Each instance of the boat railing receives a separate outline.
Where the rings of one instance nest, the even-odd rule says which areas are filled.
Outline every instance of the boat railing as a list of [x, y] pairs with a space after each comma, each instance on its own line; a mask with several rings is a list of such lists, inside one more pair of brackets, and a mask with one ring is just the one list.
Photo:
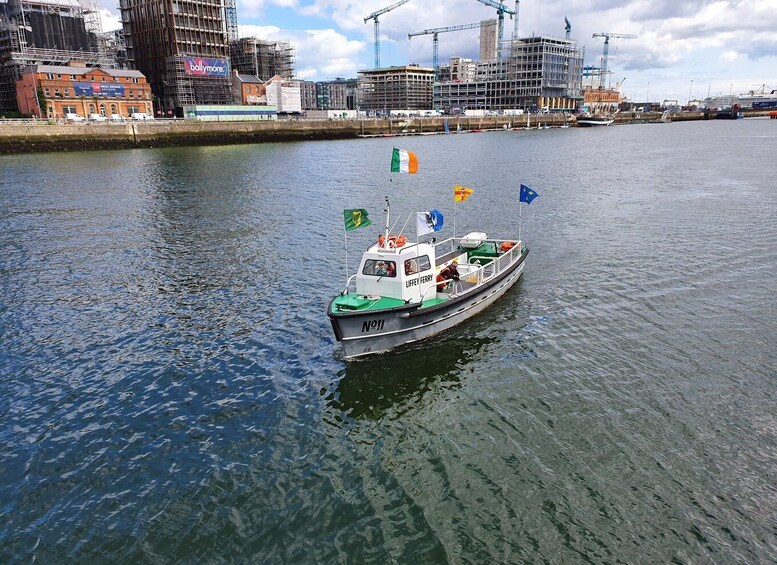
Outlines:
[[[466, 271], [460, 274], [460, 279], [467, 283], [467, 289], [460, 286], [453, 294], [454, 296], [468, 292], [472, 288], [482, 285], [508, 268], [520, 257], [520, 247], [516, 245], [508, 251], [488, 263], [471, 269], [475, 265], [469, 262], [466, 266]], [[469, 260], [478, 258], [487, 259], [493, 259], [490, 257], [484, 257], [472, 256]]]
[[344, 289], [342, 293], [343, 295], [352, 294], [356, 294], [356, 274], [354, 274], [349, 277], [347, 281]]

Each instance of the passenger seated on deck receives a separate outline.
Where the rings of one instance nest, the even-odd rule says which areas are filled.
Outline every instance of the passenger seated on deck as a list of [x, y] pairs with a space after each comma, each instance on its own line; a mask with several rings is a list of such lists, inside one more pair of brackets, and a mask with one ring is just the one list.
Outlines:
[[414, 260], [409, 259], [404, 262], [405, 275], [412, 275], [417, 273], [417, 268]]
[[459, 281], [460, 277], [457, 268], [458, 263], [454, 260], [450, 265], [441, 270], [439, 274], [437, 275], [436, 280], [439, 284], [437, 286], [437, 292], [443, 292], [448, 283], [440, 283], [440, 281], [450, 280]]

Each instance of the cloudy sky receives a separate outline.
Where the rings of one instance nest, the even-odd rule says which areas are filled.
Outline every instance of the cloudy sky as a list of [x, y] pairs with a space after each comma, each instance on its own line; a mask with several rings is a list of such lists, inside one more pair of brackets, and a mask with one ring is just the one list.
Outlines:
[[[604, 41], [591, 35], [597, 32], [636, 34], [638, 39], [611, 39], [609, 64], [613, 82], [623, 82], [622, 92], [634, 100], [676, 99], [684, 103], [691, 93], [694, 98], [717, 94], [740, 93], [766, 86], [777, 90], [777, 0], [741, 0], [721, 1], [685, 0], [524, 0], [520, 5], [518, 33], [522, 36], [534, 34], [564, 36], [564, 16], [572, 22], [572, 36], [585, 50], [585, 65], [599, 65]], [[237, 0], [241, 36], [254, 35], [261, 38], [290, 40], [296, 47], [296, 73], [299, 78], [322, 80], [338, 77], [355, 77], [357, 71], [374, 67], [373, 22], [364, 23], [364, 17], [398, 0]], [[408, 33], [424, 29], [477, 22], [495, 17], [497, 11], [476, 0], [413, 0], [381, 16], [381, 66], [415, 63], [431, 67], [432, 41], [431, 35], [407, 38]], [[478, 29], [440, 34], [440, 59], [443, 63], [451, 56], [478, 58]], [[117, 27], [116, 8], [109, 0], [102, 0], [106, 7], [104, 28]], [[505, 37], [511, 35], [515, 21], [505, 18]], [[507, 0], [505, 5], [513, 9], [515, 0]]]

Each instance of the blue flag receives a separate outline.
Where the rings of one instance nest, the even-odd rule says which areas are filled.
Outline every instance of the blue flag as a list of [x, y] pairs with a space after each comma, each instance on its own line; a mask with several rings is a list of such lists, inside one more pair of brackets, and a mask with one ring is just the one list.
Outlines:
[[520, 191], [519, 202], [526, 202], [527, 204], [531, 204], [532, 200], [538, 196], [538, 195], [534, 190], [529, 187], [525, 185], [521, 184], [520, 187]]

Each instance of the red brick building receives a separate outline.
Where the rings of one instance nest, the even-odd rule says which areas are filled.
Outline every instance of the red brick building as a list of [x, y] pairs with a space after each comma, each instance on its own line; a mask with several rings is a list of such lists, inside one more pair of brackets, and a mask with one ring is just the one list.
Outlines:
[[[72, 61], [66, 66], [44, 65], [31, 65], [26, 68], [17, 84], [17, 99], [20, 112], [42, 118], [61, 118], [68, 114], [76, 114], [86, 118], [91, 114], [98, 114], [108, 117], [119, 115], [126, 118], [137, 112], [153, 115], [151, 89], [143, 74], [135, 70], [113, 69], [83, 66], [80, 62]], [[41, 107], [44, 100], [46, 112], [42, 112]]]
[[254, 75], [241, 74], [233, 70], [232, 80], [233, 96], [233, 102], [242, 105], [247, 105], [266, 104], [266, 100], [260, 102], [260, 98], [265, 97], [266, 93], [264, 82]]

